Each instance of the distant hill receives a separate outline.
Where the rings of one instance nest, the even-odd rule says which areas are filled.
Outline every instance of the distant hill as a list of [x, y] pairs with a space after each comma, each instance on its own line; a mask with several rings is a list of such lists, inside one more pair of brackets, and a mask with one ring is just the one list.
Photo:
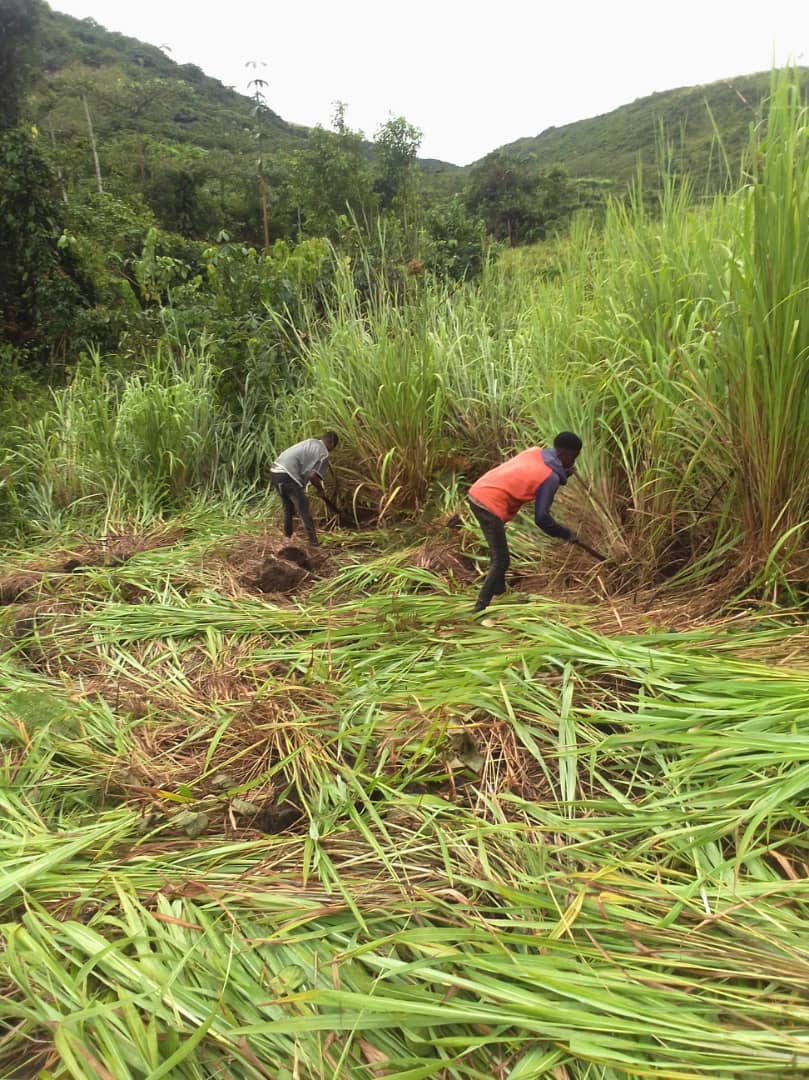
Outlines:
[[[763, 72], [720, 81], [706, 85], [678, 88], [639, 99], [605, 114], [559, 127], [550, 127], [537, 136], [522, 138], [500, 148], [496, 153], [519, 159], [531, 158], [542, 168], [562, 165], [572, 177], [607, 180], [616, 191], [625, 188], [636, 172], [639, 160], [646, 167], [654, 168], [659, 161], [661, 125], [673, 153], [672, 164], [676, 171], [690, 173], [699, 190], [703, 185], [715, 190], [726, 179], [716, 144], [716, 132], [720, 134], [733, 179], [737, 177], [741, 152], [747, 141], [749, 126], [760, 119], [762, 101], [769, 91], [770, 72]], [[809, 68], [801, 68], [802, 87], [809, 83]]]
[[[118, 115], [118, 131], [133, 130], [183, 143], [190, 143], [208, 149], [228, 149], [243, 143], [252, 101], [191, 64], [178, 64], [159, 48], [105, 28], [91, 19], [78, 19], [43, 6], [38, 32], [38, 47], [41, 77], [34, 100], [35, 107], [54, 106], [53, 95], [47, 96], [47, 88], [54, 78], [66, 74], [95, 76], [111, 87], [116, 80], [143, 84], [154, 79], [176, 84], [182, 91], [173, 110], [165, 110], [158, 120], [145, 114], [131, 115], [129, 124]], [[277, 145], [292, 144], [306, 139], [307, 128], [287, 122], [270, 110], [266, 118], [269, 138]]]
[[[105, 85], [110, 89], [109, 98], [116, 83], [153, 84], [158, 80], [176, 85], [177, 95], [170, 108], [148, 110], [148, 101], [139, 113], [115, 109], [115, 134], [137, 134], [210, 150], [244, 150], [252, 147], [249, 131], [254, 99], [232, 89], [191, 63], [178, 64], [160, 48], [105, 28], [90, 18], [79, 19], [56, 11], [43, 4], [38, 33], [41, 76], [32, 104], [35, 114], [52, 116], [55, 109], [57, 124], [71, 106], [59, 110], [52, 88], [55, 79], [73, 77], [74, 82], [84, 77], [99, 83], [102, 99]], [[293, 149], [305, 145], [310, 128], [284, 120], [270, 108], [264, 116], [268, 152]], [[427, 173], [458, 170], [457, 166], [434, 159], [419, 159], [419, 165]]]
[[[125, 162], [139, 158], [141, 178], [147, 174], [150, 153], [166, 162], [174, 152], [185, 168], [207, 171], [206, 185], [212, 189], [217, 178], [248, 172], [256, 155], [252, 126], [253, 100], [209, 76], [194, 64], [178, 64], [158, 47], [104, 28], [91, 19], [77, 19], [52, 10], [40, 0], [39, 56], [40, 74], [30, 98], [29, 113], [61, 156], [64, 175], [82, 176], [88, 184], [87, 123], [82, 96], [86, 96], [108, 170], [120, 189], [128, 184]], [[751, 123], [758, 121], [769, 85], [770, 73], [757, 73], [701, 86], [680, 88], [647, 96], [608, 113], [515, 140], [465, 168], [434, 159], [419, 159], [429, 195], [444, 195], [463, 191], [473, 170], [492, 157], [530, 161], [540, 170], [560, 166], [598, 201], [604, 191], [622, 192], [635, 174], [639, 161], [652, 172], [659, 162], [661, 127], [672, 150], [672, 168], [692, 174], [698, 190], [714, 190], [737, 177], [740, 157]], [[269, 108], [264, 115], [265, 150], [269, 158], [282, 161], [308, 145], [311, 129], [287, 121]], [[716, 131], [720, 134], [726, 162], [716, 146]]]

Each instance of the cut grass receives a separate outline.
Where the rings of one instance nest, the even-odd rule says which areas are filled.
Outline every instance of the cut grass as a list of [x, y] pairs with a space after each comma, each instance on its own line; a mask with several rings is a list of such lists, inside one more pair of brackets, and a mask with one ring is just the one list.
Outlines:
[[[145, 553], [126, 563], [127, 576], [147, 593], [140, 604], [120, 604], [93, 574], [73, 575], [71, 618], [41, 619], [34, 633], [52, 674], [32, 673], [16, 651], [0, 663], [2, 926], [0, 1064], [4, 1074], [210, 1077], [467, 1077], [567, 1075], [571, 1077], [792, 1075], [806, 1068], [809, 775], [807, 633], [797, 621], [756, 612], [698, 624], [685, 633], [660, 631], [625, 604], [623, 633], [610, 613], [525, 594], [499, 602], [488, 628], [468, 617], [471, 589], [394, 551], [363, 561], [350, 536], [333, 538], [337, 576], [290, 603], [219, 594], [220, 563], [192, 555], [211, 542], [192, 530], [178, 548]], [[261, 834], [242, 804], [275, 808], [287, 798], [300, 808], [278, 834]], [[187, 813], [207, 819], [200, 833], [187, 830]]]

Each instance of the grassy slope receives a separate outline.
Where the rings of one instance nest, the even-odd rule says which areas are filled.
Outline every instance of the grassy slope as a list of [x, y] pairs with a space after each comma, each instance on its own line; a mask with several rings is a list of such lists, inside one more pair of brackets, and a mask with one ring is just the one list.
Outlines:
[[[183, 82], [191, 94], [191, 100], [158, 122], [119, 115], [115, 118], [116, 135], [146, 134], [167, 142], [198, 146], [208, 150], [229, 150], [252, 145], [245, 131], [249, 126], [253, 101], [206, 74], [194, 64], [179, 65], [157, 47], [119, 33], [110, 31], [90, 20], [82, 20], [48, 9], [43, 14], [40, 26], [40, 59], [43, 75], [52, 76], [73, 65], [140, 83], [153, 79]], [[266, 118], [267, 147], [272, 151], [290, 150], [305, 144], [309, 128], [288, 122], [270, 109]], [[432, 159], [424, 159], [419, 163], [426, 173], [454, 171], [455, 165]], [[35, 105], [45, 88], [42, 79], [35, 95]]]
[[654, 167], [658, 161], [661, 124], [673, 149], [673, 163], [677, 171], [690, 173], [698, 191], [706, 184], [714, 188], [726, 179], [715, 143], [715, 129], [719, 132], [731, 169], [733, 182], [737, 179], [740, 155], [747, 143], [750, 125], [759, 121], [761, 100], [769, 91], [770, 73], [760, 73], [700, 86], [679, 88], [645, 97], [607, 113], [556, 128], [549, 128], [537, 136], [522, 138], [501, 148], [501, 153], [518, 157], [532, 156], [543, 168], [562, 164], [573, 177], [610, 179], [618, 190], [635, 176], [639, 159], [647, 167]]
[[[248, 125], [252, 101], [191, 64], [179, 65], [157, 47], [106, 29], [90, 20], [82, 20], [48, 9], [42, 15], [40, 26], [40, 59], [43, 75], [51, 76], [73, 65], [99, 72], [105, 71], [135, 82], [157, 79], [184, 82], [191, 90], [190, 106], [177, 110], [177, 116], [168, 117], [157, 127], [135, 122], [126, 117], [117, 116], [118, 134], [143, 133], [184, 144], [190, 143], [208, 149], [230, 149], [245, 142], [243, 131]], [[292, 147], [306, 139], [306, 127], [289, 123], [270, 110], [267, 119], [268, 141], [278, 147]]]
[[[402, 533], [327, 536], [328, 575], [311, 579], [296, 600], [254, 593], [250, 570], [280, 539], [255, 522], [224, 523], [213, 513], [140, 537], [122, 535], [21, 559], [52, 572], [30, 578], [7, 611], [0, 667], [2, 923], [0, 1062], [3, 1076], [143, 1076], [322, 1077], [481, 1078], [792, 1075], [806, 1067], [807, 914], [805, 816], [808, 779], [806, 630], [763, 616], [693, 623], [690, 603], [611, 595], [609, 581], [544, 549], [544, 594], [519, 592], [500, 601], [485, 624], [471, 622], [467, 557], [480, 553], [475, 532], [418, 546]], [[517, 529], [515, 548], [522, 565], [541, 556], [530, 534]], [[567, 602], [575, 580], [585, 608], [552, 599], [562, 581]], [[83, 564], [72, 573], [57, 573], [68, 555]], [[607, 584], [609, 603], [591, 603]]]
[[[634, 175], [639, 157], [648, 167], [657, 164], [660, 123], [676, 146], [675, 166], [690, 173], [699, 185], [711, 177], [714, 186], [725, 179], [713, 145], [714, 133], [707, 106], [711, 109], [735, 175], [740, 152], [746, 141], [749, 125], [759, 118], [759, 105], [768, 88], [769, 74], [762, 73], [702, 86], [675, 89], [638, 100], [605, 114], [526, 137], [499, 149], [507, 155], [535, 157], [545, 167], [561, 164], [575, 177], [607, 180], [619, 191]], [[192, 106], [177, 111], [180, 121], [170, 116], [159, 123], [116, 120], [118, 134], [143, 133], [168, 141], [211, 149], [230, 149], [242, 145], [252, 102], [190, 64], [178, 65], [156, 47], [57, 12], [47, 11], [43, 17], [42, 68], [51, 75], [73, 64], [118, 75], [137, 82], [146, 79], [182, 80], [191, 88]], [[268, 144], [275, 149], [289, 149], [305, 141], [308, 128], [290, 123], [271, 111], [268, 120]], [[436, 174], [442, 192], [462, 187], [470, 167], [460, 168], [445, 162], [425, 159], [419, 163], [427, 174]]]

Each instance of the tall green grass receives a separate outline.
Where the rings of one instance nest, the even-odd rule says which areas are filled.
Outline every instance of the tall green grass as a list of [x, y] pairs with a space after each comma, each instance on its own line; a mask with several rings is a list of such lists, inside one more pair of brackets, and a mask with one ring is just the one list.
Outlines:
[[369, 492], [381, 506], [421, 507], [452, 472], [471, 478], [512, 449], [545, 442], [561, 427], [579, 428], [586, 442], [583, 470], [589, 477], [588, 512], [594, 527], [628, 544], [641, 577], [731, 575], [740, 587], [755, 580], [774, 586], [806, 576], [806, 524], [809, 517], [807, 311], [809, 160], [806, 107], [800, 101], [797, 78], [782, 75], [774, 82], [766, 124], [751, 130], [748, 166], [737, 192], [697, 206], [687, 181], [667, 181], [654, 210], [639, 185], [629, 202], [611, 204], [599, 231], [584, 221], [534, 263], [522, 253], [488, 269], [478, 286], [453, 290], [413, 286], [405, 304], [381, 288], [360, 297], [346, 267], [324, 319], [312, 322], [301, 340], [303, 389], [284, 409], [280, 427], [288, 438], [324, 423], [344, 431], [347, 447], [338, 466], [348, 483]]
[[666, 570], [696, 564], [700, 572], [736, 564], [741, 576], [759, 574], [773, 583], [789, 575], [804, 576], [809, 483], [805, 442], [809, 401], [807, 342], [809, 241], [806, 220], [809, 167], [806, 106], [800, 100], [797, 78], [774, 79], [765, 126], [751, 130], [747, 169], [737, 193], [692, 210], [688, 185], [665, 186], [658, 213], [650, 214], [639, 190], [628, 206], [613, 205], [607, 215], [593, 285], [593, 299], [582, 338], [583, 364], [600, 372], [590, 409], [602, 498], [647, 565]]
[[775, 78], [766, 121], [751, 130], [747, 166], [736, 193], [696, 205], [688, 181], [667, 181], [653, 210], [640, 182], [632, 199], [610, 205], [600, 228], [582, 218], [565, 238], [537, 253], [507, 253], [474, 284], [451, 286], [405, 275], [391, 265], [356, 267], [333, 251], [333, 287], [285, 328], [300, 352], [277, 396], [268, 401], [249, 385], [237, 411], [220, 397], [220, 376], [204, 351], [162, 342], [140, 372], [116, 376], [95, 357], [54, 400], [53, 410], [30, 431], [29, 450], [17, 453], [19, 516], [36, 522], [62, 519], [66, 509], [128, 507], [146, 517], [196, 498], [225, 494], [233, 501], [254, 489], [275, 448], [333, 427], [343, 436], [333, 463], [346, 495], [389, 514], [443, 507], [483, 470], [514, 449], [548, 441], [560, 428], [579, 429], [586, 443], [580, 471], [587, 483], [568, 488], [578, 528], [617, 542], [640, 580], [728, 578], [731, 589], [764, 589], [796, 599], [807, 575], [809, 392], [807, 270], [809, 263], [809, 125], [795, 75]]
[[338, 458], [343, 479], [375, 504], [412, 510], [428, 500], [434, 481], [474, 462], [489, 464], [496, 460], [500, 447], [511, 444], [515, 423], [523, 416], [524, 389], [533, 367], [528, 350], [518, 339], [529, 313], [515, 305], [514, 324], [506, 331], [504, 311], [493, 319], [487, 292], [438, 284], [425, 287], [415, 282], [403, 299], [389, 291], [381, 274], [376, 277], [369, 297], [356, 290], [349, 265], [342, 265], [336, 279], [334, 295], [326, 300], [326, 314], [318, 313], [300, 337], [302, 387], [292, 398], [279, 402], [279, 434], [292, 441], [326, 424], [339, 430], [347, 448]]
[[94, 352], [79, 366], [67, 388], [54, 391], [52, 407], [27, 429], [12, 460], [17, 502], [28, 519], [44, 527], [92, 514], [146, 520], [190, 503], [214, 497], [238, 502], [251, 493], [271, 454], [271, 416], [248, 387], [235, 413], [219, 390], [221, 376], [205, 350], [204, 342], [195, 348], [178, 348], [168, 339], [159, 343], [140, 369], [120, 374]]
[[803, 536], [809, 512], [809, 233], [809, 112], [800, 97], [798, 79], [773, 82], [766, 129], [751, 142], [745, 184], [738, 196], [737, 216], [729, 260], [720, 265], [715, 257], [709, 268], [714, 288], [724, 283], [725, 302], [717, 329], [718, 351], [726, 393], [727, 438], [739, 463], [737, 490], [746, 537], [762, 551], [769, 551], [778, 537], [800, 527]]

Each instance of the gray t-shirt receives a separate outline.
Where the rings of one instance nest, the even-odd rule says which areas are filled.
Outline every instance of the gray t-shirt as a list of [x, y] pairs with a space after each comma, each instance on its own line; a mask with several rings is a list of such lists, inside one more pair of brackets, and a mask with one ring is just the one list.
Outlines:
[[306, 482], [306, 478], [310, 472], [316, 472], [322, 479], [327, 469], [329, 453], [323, 442], [317, 438], [308, 438], [286, 449], [280, 454], [271, 467], [271, 473], [286, 473], [304, 488]]

